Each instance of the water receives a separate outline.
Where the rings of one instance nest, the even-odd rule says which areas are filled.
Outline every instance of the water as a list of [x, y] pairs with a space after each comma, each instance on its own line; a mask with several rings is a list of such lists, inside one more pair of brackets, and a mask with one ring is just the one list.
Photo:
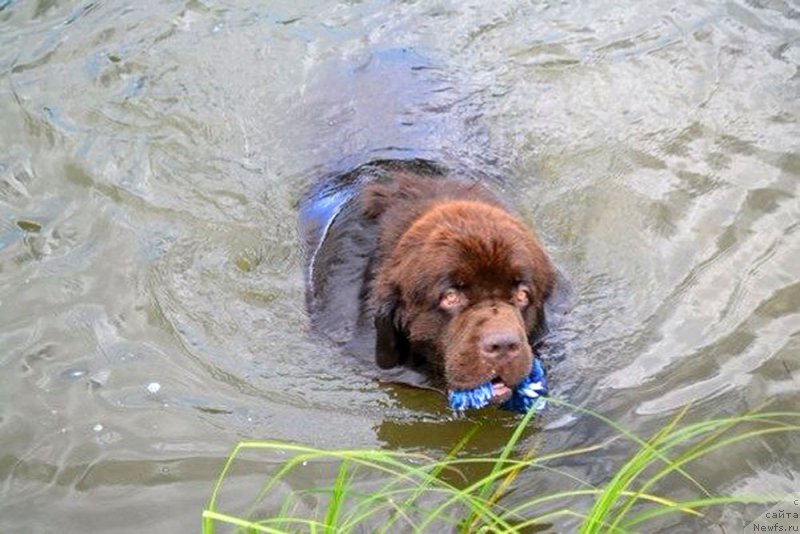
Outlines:
[[[591, 407], [646, 436], [691, 402], [688, 420], [698, 420], [758, 408], [797, 409], [800, 398], [800, 211], [799, 193], [800, 9], [783, 1], [677, 2], [270, 2], [268, 6], [197, 1], [94, 2], [0, 1], [0, 386], [0, 531], [9, 532], [186, 532], [195, 530], [219, 468], [233, 443], [244, 438], [272, 438], [329, 447], [373, 446], [441, 454], [477, 421], [483, 424], [469, 450], [476, 453], [497, 451], [516, 419], [489, 413], [454, 422], [436, 395], [375, 384], [310, 336], [303, 307], [303, 257], [295, 225], [297, 201], [314, 178], [370, 141], [348, 133], [351, 107], [335, 98], [323, 109], [314, 81], [321, 73], [387, 45], [423, 50], [443, 69], [446, 106], [421, 111], [478, 127], [471, 141], [485, 139], [519, 206], [575, 286], [575, 304], [562, 333], [566, 357], [552, 372], [553, 389], [570, 402]], [[692, 473], [712, 492], [800, 492], [800, 450], [796, 436], [757, 439], [692, 466]], [[601, 423], [553, 407], [525, 442], [553, 451], [596, 443], [614, 434]], [[564, 460], [561, 469], [600, 484], [631, 450], [617, 442], [589, 458]], [[519, 496], [566, 489], [563, 477], [539, 473], [522, 476]], [[754, 517], [753, 509], [730, 507], [710, 512], [703, 529], [720, 522], [733, 532]], [[675, 517], [659, 525], [691, 531], [699, 523]], [[675, 479], [662, 492], [686, 497], [686, 483]], [[493, 161], [471, 149], [462, 154], [466, 163]], [[442, 147], [459, 156], [459, 141], [443, 137]], [[575, 521], [565, 517], [555, 528], [570, 530]], [[583, 510], [584, 500], [565, 503]]]

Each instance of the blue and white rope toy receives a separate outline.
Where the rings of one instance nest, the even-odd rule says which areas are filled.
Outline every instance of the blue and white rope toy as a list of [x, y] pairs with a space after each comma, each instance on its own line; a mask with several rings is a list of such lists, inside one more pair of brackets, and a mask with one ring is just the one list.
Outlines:
[[[534, 358], [531, 373], [513, 388], [511, 397], [499, 406], [504, 409], [520, 413], [526, 413], [532, 409], [539, 411], [545, 408], [548, 389], [546, 377], [544, 371], [538, 358]], [[490, 404], [493, 394], [492, 382], [487, 382], [472, 389], [466, 390], [448, 390], [448, 399], [451, 408], [458, 412], [482, 408]]]

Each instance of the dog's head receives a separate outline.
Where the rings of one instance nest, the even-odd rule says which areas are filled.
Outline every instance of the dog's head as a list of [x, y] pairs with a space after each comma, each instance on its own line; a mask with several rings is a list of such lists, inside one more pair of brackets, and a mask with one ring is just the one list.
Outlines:
[[553, 268], [532, 232], [501, 207], [477, 200], [452, 200], [435, 203], [415, 219], [399, 236], [378, 266], [372, 298], [376, 313], [377, 342], [376, 351], [377, 363], [385, 368], [401, 364], [412, 355], [422, 355], [441, 373], [447, 389], [469, 389], [492, 380], [498, 402], [510, 395], [510, 389], [529, 374], [532, 363], [532, 352], [528, 338], [542, 326], [544, 302], [551, 293], [554, 282]]

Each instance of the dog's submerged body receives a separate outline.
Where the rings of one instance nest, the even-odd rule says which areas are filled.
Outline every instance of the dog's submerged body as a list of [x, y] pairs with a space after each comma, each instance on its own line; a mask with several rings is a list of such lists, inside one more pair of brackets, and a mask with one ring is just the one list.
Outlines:
[[508, 400], [514, 387], [532, 370], [532, 342], [545, 331], [545, 305], [557, 285], [555, 271], [534, 235], [487, 186], [473, 177], [463, 178], [428, 160], [378, 160], [322, 183], [301, 205], [301, 226], [310, 252], [307, 265], [308, 303], [314, 327], [360, 361], [369, 364], [383, 378], [449, 390], [466, 390], [491, 382], [493, 403]]
[[364, 55], [317, 69], [304, 90], [301, 110], [312, 133], [313, 145], [303, 152], [313, 169], [330, 169], [300, 204], [300, 227], [309, 252], [307, 266], [307, 302], [314, 330], [332, 341], [370, 376], [464, 394], [459, 398], [450, 397], [450, 406], [460, 409], [483, 406], [490, 400], [508, 406], [530, 406], [524, 390], [545, 386], [531, 347], [546, 329], [555, 293], [563, 285], [534, 235], [495, 191], [506, 189], [496, 155], [468, 92], [468, 80], [456, 81], [451, 72], [409, 48], [372, 48]]

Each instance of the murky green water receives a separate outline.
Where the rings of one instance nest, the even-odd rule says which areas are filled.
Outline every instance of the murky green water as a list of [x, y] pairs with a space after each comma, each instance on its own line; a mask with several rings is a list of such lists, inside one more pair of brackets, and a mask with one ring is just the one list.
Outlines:
[[[311, 107], [314, 76], [341, 58], [365, 53], [378, 44], [424, 49], [451, 70], [465, 120], [477, 117], [503, 155], [517, 205], [537, 229], [574, 285], [576, 304], [563, 333], [567, 358], [552, 370], [556, 393], [648, 434], [691, 401], [690, 420], [762, 407], [797, 409], [800, 404], [800, 130], [800, 7], [780, 0], [575, 2], [270, 2], [265, 5], [195, 1], [91, 2], [0, 0], [0, 529], [4, 532], [192, 532], [230, 445], [243, 438], [271, 438], [327, 446], [370, 446], [443, 452], [474, 422], [482, 422], [471, 452], [495, 452], [516, 420], [491, 413], [453, 422], [438, 396], [374, 384], [309, 336], [303, 305], [302, 255], [295, 225], [297, 200], [321, 169], [352, 148], [336, 127], [347, 123], [347, 107]], [[800, 443], [784, 436], [753, 441], [691, 467], [694, 476], [713, 492], [800, 492]], [[549, 451], [598, 443], [614, 433], [593, 419], [552, 408], [542, 421], [545, 431], [526, 439]], [[563, 470], [599, 484], [631, 450], [619, 442], [590, 457], [563, 461]], [[541, 473], [523, 476], [517, 497], [572, 487], [562, 476]], [[712, 511], [703, 528], [719, 522], [733, 532], [750, 519], [741, 508]], [[679, 518], [663, 523], [690, 531], [699, 525]], [[683, 496], [686, 485], [677, 480], [672, 490]]]

